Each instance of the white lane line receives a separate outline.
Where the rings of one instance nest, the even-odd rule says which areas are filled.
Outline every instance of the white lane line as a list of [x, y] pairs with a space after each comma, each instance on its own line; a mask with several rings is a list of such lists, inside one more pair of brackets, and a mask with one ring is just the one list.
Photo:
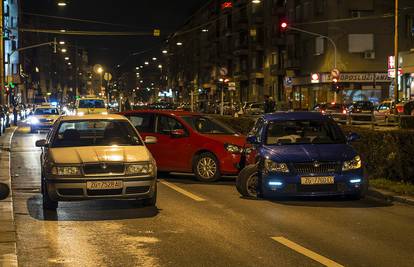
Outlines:
[[194, 200], [198, 202], [206, 201], [206, 200], [194, 194], [183, 189], [179, 187], [174, 184], [168, 182], [164, 180], [160, 180], [160, 184], [161, 183], [174, 190]]
[[308, 249], [299, 245], [299, 244], [293, 242], [283, 237], [271, 237], [273, 240], [295, 251], [312, 259], [322, 264], [323, 265], [330, 267], [342, 267], [344, 266], [331, 260]]

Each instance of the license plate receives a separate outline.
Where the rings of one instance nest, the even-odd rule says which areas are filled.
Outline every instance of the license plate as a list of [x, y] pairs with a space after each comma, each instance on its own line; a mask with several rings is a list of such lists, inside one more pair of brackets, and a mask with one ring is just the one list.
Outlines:
[[87, 189], [90, 190], [98, 190], [115, 189], [119, 189], [123, 188], [123, 182], [121, 181], [91, 181], [87, 182]]
[[330, 176], [326, 176], [328, 177], [301, 177], [301, 184], [304, 185], [311, 185], [328, 184], [334, 184], [334, 177]]

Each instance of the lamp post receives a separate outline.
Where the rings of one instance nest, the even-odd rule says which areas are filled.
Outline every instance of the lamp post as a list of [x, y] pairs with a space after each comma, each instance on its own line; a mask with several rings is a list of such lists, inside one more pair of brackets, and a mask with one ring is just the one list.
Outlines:
[[394, 24], [395, 29], [394, 40], [394, 56], [395, 68], [394, 73], [395, 71], [394, 86], [394, 101], [397, 102], [399, 98], [399, 92], [398, 94], [399, 86], [399, 57], [398, 53], [399, 49], [399, 37], [398, 26], [399, 28], [398, 21], [399, 12], [398, 10], [399, 4], [399, 0], [395, 0], [395, 20]]

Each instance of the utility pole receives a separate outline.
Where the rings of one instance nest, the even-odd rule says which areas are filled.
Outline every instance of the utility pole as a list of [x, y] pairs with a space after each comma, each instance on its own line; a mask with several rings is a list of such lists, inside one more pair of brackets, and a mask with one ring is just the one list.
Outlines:
[[394, 88], [394, 101], [397, 102], [399, 98], [399, 92], [398, 94], [399, 84], [399, 57], [398, 53], [399, 49], [399, 35], [398, 24], [399, 10], [398, 12], [399, 4], [399, 0], [395, 0], [395, 24], [394, 49], [394, 61], [395, 69]]
[[[1, 34], [0, 47], [0, 82], [1, 86], [0, 88], [3, 90], [0, 90], [0, 102], [3, 103], [4, 103], [5, 99], [4, 98], [4, 83], [5, 85], [4, 76], [5, 72], [4, 67], [5, 66], [4, 61], [4, 49], [3, 44], [4, 46], [3, 34]], [[3, 4], [0, 4], [0, 28], [2, 32], [4, 32], [3, 17]]]

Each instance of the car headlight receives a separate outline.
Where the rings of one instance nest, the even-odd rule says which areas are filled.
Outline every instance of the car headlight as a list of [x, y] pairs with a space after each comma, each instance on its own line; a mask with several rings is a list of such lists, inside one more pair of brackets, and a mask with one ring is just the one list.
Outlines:
[[346, 161], [343, 163], [343, 167], [342, 170], [345, 171], [357, 169], [361, 168], [362, 164], [362, 162], [360, 156], [357, 156], [352, 159], [353, 160]]
[[146, 163], [144, 164], [135, 164], [127, 165], [125, 173], [127, 175], [153, 175], [154, 173], [154, 165], [151, 163]]
[[108, 112], [102, 112], [101, 115], [108, 115]]
[[31, 117], [30, 120], [30, 124], [38, 124], [39, 123], [39, 119], [38, 119], [35, 117]]
[[278, 163], [273, 161], [269, 159], [265, 159], [264, 166], [265, 171], [270, 172], [275, 172], [288, 173], [289, 171], [289, 169], [286, 163]]
[[77, 115], [80, 116], [84, 116], [86, 114], [83, 112], [77, 112]]
[[69, 176], [80, 175], [81, 173], [80, 167], [70, 166], [67, 166], [63, 167], [53, 167], [51, 172], [53, 175], [64, 176]]
[[224, 147], [226, 150], [227, 151], [234, 154], [238, 154], [243, 152], [243, 148], [240, 147], [236, 145], [230, 144], [225, 144]]

